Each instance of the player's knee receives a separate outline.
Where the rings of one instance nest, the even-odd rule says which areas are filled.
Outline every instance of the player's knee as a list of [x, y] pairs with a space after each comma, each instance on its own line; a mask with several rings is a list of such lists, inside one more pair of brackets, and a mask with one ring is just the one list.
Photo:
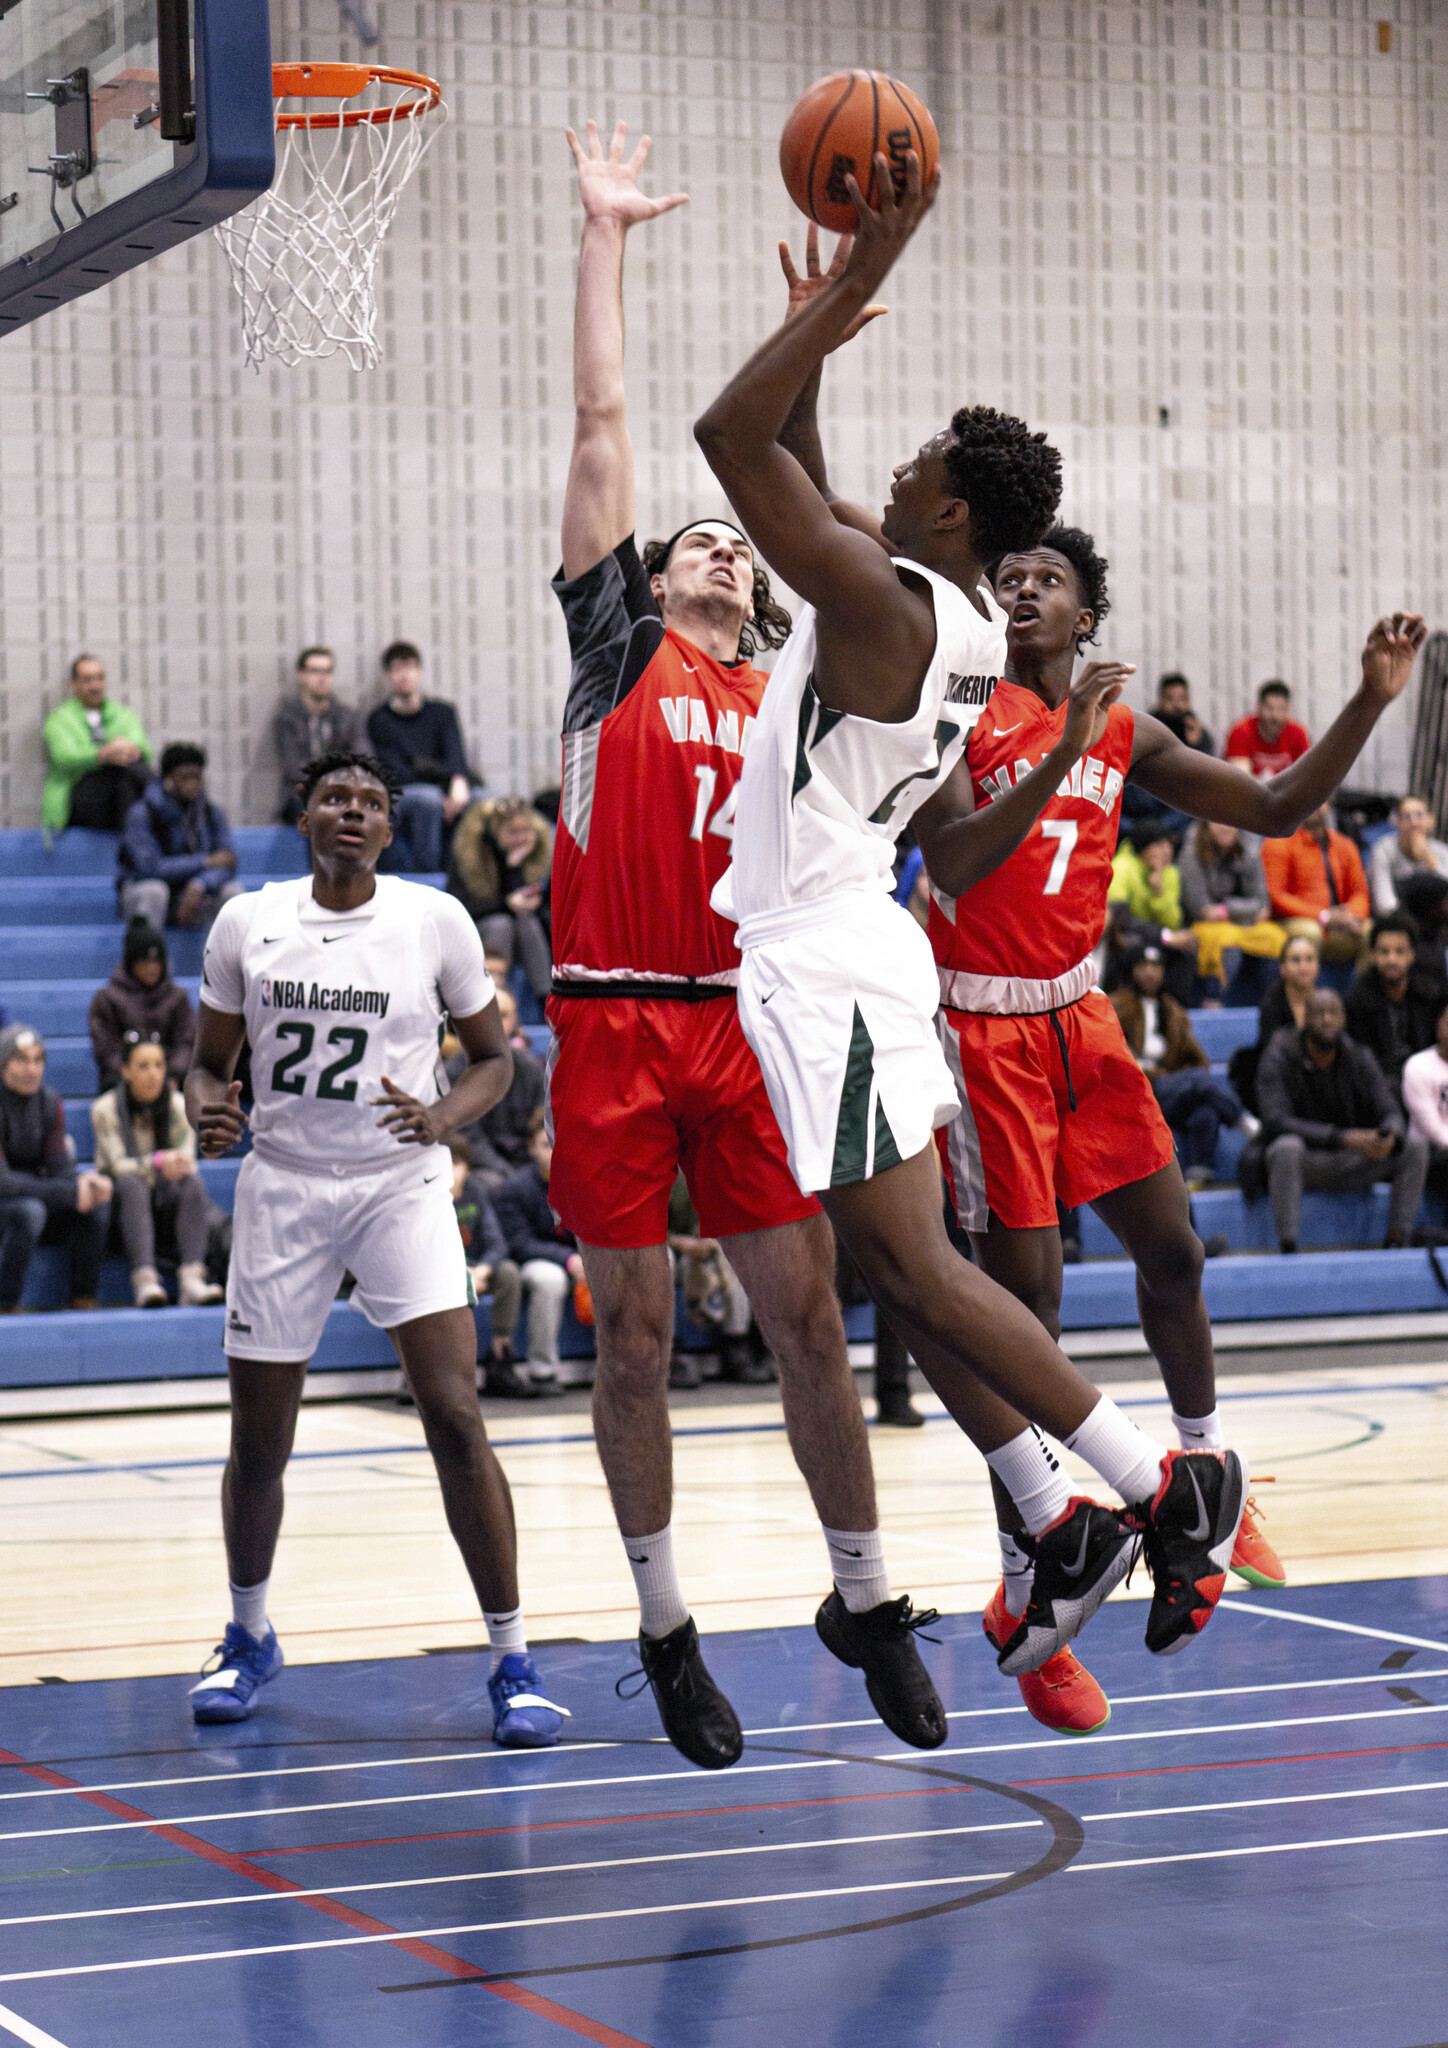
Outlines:
[[1206, 1252], [1196, 1231], [1185, 1218], [1179, 1227], [1160, 1232], [1147, 1253], [1137, 1259], [1138, 1276], [1143, 1287], [1156, 1299], [1194, 1299], [1200, 1290]]

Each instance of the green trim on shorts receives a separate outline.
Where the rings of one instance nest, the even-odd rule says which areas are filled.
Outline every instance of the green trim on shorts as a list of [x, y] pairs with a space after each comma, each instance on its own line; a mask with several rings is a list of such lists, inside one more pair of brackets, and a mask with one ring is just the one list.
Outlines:
[[857, 1003], [854, 1008], [851, 1040], [842, 1087], [830, 1181], [832, 1187], [853, 1184], [903, 1162], [881, 1100], [877, 1094], [875, 1106], [873, 1164], [870, 1160], [869, 1135], [869, 1108], [873, 1082], [873, 1042]]

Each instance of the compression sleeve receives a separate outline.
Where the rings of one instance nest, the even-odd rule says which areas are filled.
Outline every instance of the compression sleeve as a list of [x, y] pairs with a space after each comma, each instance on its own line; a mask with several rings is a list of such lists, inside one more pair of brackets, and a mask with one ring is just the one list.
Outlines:
[[569, 638], [572, 669], [563, 722], [564, 734], [597, 724], [626, 697], [656, 652], [664, 634], [660, 613], [631, 535], [592, 568], [570, 581], [559, 571], [552, 586], [564, 612]]

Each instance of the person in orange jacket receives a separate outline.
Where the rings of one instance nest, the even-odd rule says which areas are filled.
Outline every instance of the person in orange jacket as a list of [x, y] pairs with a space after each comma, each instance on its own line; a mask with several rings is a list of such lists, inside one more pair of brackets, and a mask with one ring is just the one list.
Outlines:
[[1354, 961], [1361, 951], [1371, 904], [1365, 873], [1355, 843], [1330, 825], [1330, 805], [1324, 804], [1289, 838], [1263, 840], [1261, 855], [1274, 918], [1286, 927], [1289, 937], [1305, 933], [1318, 938], [1324, 960], [1335, 962]]

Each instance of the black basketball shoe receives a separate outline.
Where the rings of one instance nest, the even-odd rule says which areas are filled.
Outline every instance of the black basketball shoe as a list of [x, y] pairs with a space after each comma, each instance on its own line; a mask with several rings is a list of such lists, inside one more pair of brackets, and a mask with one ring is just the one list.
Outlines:
[[884, 1724], [902, 1741], [924, 1750], [938, 1747], [946, 1740], [948, 1729], [945, 1712], [915, 1643], [915, 1632], [939, 1618], [934, 1608], [914, 1614], [908, 1595], [884, 1602], [861, 1614], [848, 1611], [837, 1589], [832, 1591], [816, 1613], [816, 1631], [827, 1649], [848, 1667], [864, 1670], [867, 1694]]
[[1073, 1638], [1128, 1573], [1139, 1541], [1139, 1531], [1129, 1514], [1080, 1496], [1072, 1498], [1063, 1514], [1035, 1538], [1035, 1565], [1031, 1596], [1026, 1609], [997, 1655], [1002, 1673], [1017, 1678], [1041, 1667]]
[[[672, 1743], [688, 1760], [705, 1769], [723, 1769], [738, 1761], [743, 1749], [743, 1733], [733, 1707], [713, 1679], [702, 1657], [696, 1625], [691, 1617], [664, 1638], [654, 1638], [641, 1631], [638, 1640], [643, 1675], [654, 1694], [665, 1733]], [[632, 1698], [638, 1693], [623, 1693], [624, 1679], [615, 1687], [620, 1697]]]
[[1222, 1593], [1246, 1501], [1247, 1473], [1236, 1451], [1187, 1452], [1175, 1450], [1163, 1456], [1161, 1485], [1152, 1499], [1129, 1510], [1142, 1532], [1144, 1555], [1155, 1587], [1145, 1634], [1146, 1646], [1155, 1656], [1179, 1653], [1206, 1626]]

